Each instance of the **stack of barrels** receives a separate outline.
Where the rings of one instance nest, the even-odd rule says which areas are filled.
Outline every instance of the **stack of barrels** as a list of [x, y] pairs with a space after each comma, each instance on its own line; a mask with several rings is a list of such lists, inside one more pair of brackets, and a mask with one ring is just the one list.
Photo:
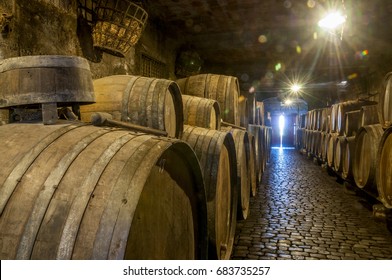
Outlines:
[[[81, 121], [73, 118], [59, 118], [46, 125], [41, 121], [25, 121], [19, 117], [0, 124], [0, 167], [0, 198], [0, 258], [6, 259], [229, 259], [232, 251], [237, 219], [247, 219], [250, 197], [255, 194], [269, 155], [270, 129], [256, 121], [256, 100], [250, 96], [241, 95], [236, 77], [209, 74], [193, 76], [179, 81], [124, 75], [109, 76], [92, 81], [88, 63], [82, 58], [58, 56], [13, 58], [3, 63], [0, 72], [4, 90], [0, 95], [2, 116], [11, 116], [11, 108], [31, 106], [35, 110], [42, 107], [42, 118], [51, 108], [58, 112], [66, 108], [72, 108], [72, 114], [78, 115]], [[37, 99], [33, 96], [37, 91], [41, 94]], [[50, 103], [49, 107], [39, 104]]]
[[307, 114], [300, 116], [299, 124], [299, 128], [297, 130], [297, 147], [318, 158], [322, 160], [326, 159], [327, 148], [325, 144], [329, 131], [329, 112], [330, 108], [323, 108], [309, 111]]
[[373, 101], [353, 100], [335, 104], [328, 108], [311, 110], [305, 115], [301, 116], [302, 124], [298, 131], [298, 135], [302, 135], [298, 142], [299, 148], [323, 162], [338, 176], [377, 198], [386, 208], [392, 208], [392, 164], [390, 159], [392, 154], [392, 73], [388, 73], [385, 78], [378, 103]]
[[[220, 199], [212, 200], [212, 194], [207, 192], [207, 200], [208, 210], [212, 217], [217, 209], [232, 209], [230, 215], [226, 215], [226, 221], [222, 218], [222, 228], [224, 224], [231, 225], [229, 238], [225, 240], [210, 239], [210, 257], [223, 259], [229, 258], [232, 250], [236, 219], [246, 219], [249, 213], [249, 206], [250, 196], [256, 194], [257, 187], [260, 183], [269, 156], [271, 128], [266, 127], [261, 122], [264, 118], [264, 107], [257, 103], [254, 94], [241, 94], [240, 92], [237, 78], [230, 76], [211, 74], [200, 74], [177, 80], [182, 93], [184, 110], [184, 121], [185, 127], [183, 139], [193, 147], [201, 163], [207, 186], [211, 176], [216, 173], [213, 168], [217, 161], [212, 158], [207, 158], [205, 154], [209, 148], [215, 146], [217, 140], [211, 139], [210, 135], [220, 138], [224, 137], [233, 139], [236, 167], [236, 175], [231, 180], [235, 187], [227, 189], [228, 182], [222, 182], [226, 189], [216, 190], [217, 193], [231, 193], [231, 202]], [[213, 220], [209, 221], [210, 236], [218, 238], [219, 234], [214, 231], [218, 229]], [[213, 109], [206, 111], [200, 108], [202, 103], [214, 104]], [[231, 177], [222, 173], [220, 180], [226, 181]], [[210, 115], [212, 111], [217, 112], [211, 119]], [[204, 118], [206, 121], [196, 121]], [[214, 125], [210, 125], [212, 118]], [[228, 153], [224, 150], [223, 154]], [[237, 204], [232, 205], [233, 201]]]
[[[208, 238], [206, 193], [204, 180], [199, 161], [193, 149], [186, 143], [178, 139], [183, 132], [182, 105], [180, 91], [174, 82], [128, 77], [112, 78], [99, 89], [99, 81], [93, 84], [88, 62], [82, 58], [62, 56], [34, 56], [3, 60], [0, 69], [2, 87], [0, 110], [8, 111], [9, 123], [0, 126], [0, 167], [0, 259], [207, 259]], [[78, 114], [90, 114], [94, 125], [73, 118]], [[72, 106], [72, 111], [65, 110], [67, 118], [58, 113]], [[43, 125], [46, 118], [52, 125]], [[88, 108], [95, 108], [98, 112], [93, 112]]]
[[[197, 80], [199, 86], [193, 86], [189, 81], [190, 94], [185, 95], [185, 88], [180, 88], [181, 82], [175, 82], [170, 80], [126, 75], [116, 75], [94, 80], [94, 86], [97, 103], [81, 107], [81, 117], [84, 122], [94, 121], [94, 116], [99, 112], [108, 113], [113, 119], [117, 121], [160, 131], [166, 134], [168, 142], [177, 139], [191, 148], [198, 161], [204, 184], [206, 212], [207, 242], [208, 251], [207, 258], [216, 259], [229, 259], [233, 246], [239, 202], [250, 202], [239, 198], [241, 192], [240, 188], [248, 189], [250, 195], [246, 170], [249, 157], [246, 153], [247, 134], [241, 135], [237, 143], [233, 133], [221, 130], [221, 108], [225, 110], [224, 117], [239, 126], [238, 97], [238, 84], [234, 77], [218, 80]], [[249, 207], [249, 203], [242, 207], [246, 216]], [[205, 83], [210, 84], [212, 88], [208, 88]], [[184, 235], [193, 235], [190, 231]]]
[[380, 123], [383, 129], [384, 130], [377, 150], [376, 173], [376, 178], [377, 190], [381, 201], [385, 207], [392, 208], [392, 160], [391, 162], [392, 154], [392, 73], [388, 73], [385, 77], [383, 84], [379, 102], [379, 117]]

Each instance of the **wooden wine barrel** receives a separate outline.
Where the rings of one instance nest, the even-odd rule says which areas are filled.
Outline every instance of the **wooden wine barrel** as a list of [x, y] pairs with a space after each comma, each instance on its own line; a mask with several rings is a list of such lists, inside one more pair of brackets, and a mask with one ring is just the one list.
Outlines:
[[305, 129], [305, 137], [306, 139], [305, 144], [305, 148], [307, 152], [310, 152], [311, 148], [311, 143], [312, 139], [311, 134], [312, 134], [312, 130]]
[[249, 121], [249, 114], [248, 101], [246, 97], [242, 95], [239, 98], [239, 106], [238, 104], [239, 109], [240, 121], [240, 126], [246, 128], [248, 127]]
[[329, 120], [331, 112], [331, 108], [329, 107], [327, 108], [323, 108], [321, 109], [320, 122], [320, 130], [324, 132], [328, 132], [329, 128]]
[[235, 144], [231, 133], [189, 126], [186, 125], [181, 139], [188, 143], [194, 150], [200, 163], [205, 182], [207, 198], [208, 227], [209, 245], [209, 257], [216, 259], [229, 259], [233, 248], [234, 239], [237, 216], [237, 201], [238, 193], [237, 170]]
[[385, 128], [392, 126], [392, 81], [391, 76], [392, 78], [392, 72], [390, 72], [386, 74], [386, 75], [383, 82], [382, 89], [380, 93], [379, 102], [380, 121], [381, 125]]
[[309, 130], [311, 130], [312, 124], [312, 112], [310, 111], [307, 112], [306, 122], [306, 126], [305, 128]]
[[330, 133], [334, 133], [337, 132], [338, 113], [338, 108], [339, 104], [334, 104], [331, 106], [330, 125], [330, 130], [329, 128]]
[[345, 154], [345, 147], [346, 149], [345, 141], [346, 137], [344, 136], [340, 136], [336, 138], [335, 148], [334, 159], [334, 171], [341, 175], [343, 168], [343, 163], [342, 165], [343, 158]]
[[386, 129], [380, 141], [377, 158], [376, 173], [377, 190], [378, 190], [379, 199], [383, 204], [387, 208], [392, 209], [392, 164], [391, 160], [392, 150], [392, 126], [391, 128]]
[[327, 157], [329, 134], [325, 132], [322, 132], [321, 135], [321, 139], [320, 143], [321, 147], [320, 150], [321, 148], [320, 158], [322, 162], [326, 162], [327, 161]]
[[220, 130], [221, 121], [219, 104], [216, 100], [203, 98], [199, 97], [186, 95], [182, 95], [183, 108], [184, 120], [184, 124], [194, 126], [201, 127], [209, 129]]
[[318, 110], [314, 109], [312, 110], [311, 111], [311, 130], [315, 131], [316, 129], [317, 131], [317, 124], [318, 126], [317, 119], [317, 111]]
[[321, 157], [321, 131], [315, 131], [314, 134], [314, 155], [319, 158]]
[[306, 148], [306, 129], [304, 128], [300, 128], [301, 132], [302, 130], [301, 134], [301, 138], [300, 142], [301, 140], [300, 150], [302, 150]]
[[311, 136], [312, 134], [311, 138], [312, 136], [312, 141], [311, 154], [315, 156], [317, 155], [317, 131], [315, 130], [313, 130]]
[[345, 115], [345, 119], [344, 124], [345, 122], [344, 128], [343, 135], [347, 137], [355, 136], [357, 133], [357, 132], [361, 126], [361, 112], [360, 110], [356, 110], [354, 111], [346, 112]]
[[271, 159], [271, 151], [272, 133], [272, 127], [268, 126], [266, 126], [265, 133], [265, 141], [266, 159], [266, 163], [270, 163]]
[[262, 107], [256, 106], [256, 125], [258, 125], [262, 126], [265, 120], [264, 115], [265, 114], [261, 111], [264, 109], [260, 108]]
[[134, 133], [126, 130], [97, 127], [76, 122], [47, 126], [40, 124], [11, 124], [0, 126], [0, 163], [2, 167], [0, 173], [0, 259], [205, 259], [207, 255], [207, 210], [204, 184], [200, 166], [195, 154], [189, 145], [179, 140]]
[[308, 152], [313, 155], [314, 151], [314, 130], [309, 130], [308, 133], [309, 140], [308, 143]]
[[302, 141], [303, 137], [304, 129], [300, 128], [297, 128], [296, 133], [296, 139], [295, 146], [297, 150], [298, 150], [302, 149], [303, 143]]
[[301, 145], [302, 143], [301, 148], [302, 150], [306, 149], [306, 135], [307, 137], [306, 133], [306, 129], [304, 128], [302, 128], [302, 136]]
[[308, 146], [307, 151], [311, 154], [313, 154], [314, 148], [314, 130], [308, 130], [308, 141], [307, 148]]
[[69, 106], [75, 103], [87, 104], [95, 101], [94, 92], [89, 64], [86, 59], [80, 57], [70, 56], [49, 55], [45, 56], [25, 56], [6, 59], [0, 61], [0, 108], [47, 103], [57, 103], [58, 107], [65, 106]]
[[90, 122], [91, 116], [94, 112], [104, 112], [112, 114], [114, 119], [132, 123], [138, 125], [156, 129], [167, 132], [168, 136], [179, 138], [183, 130], [183, 106], [181, 93], [177, 84], [171, 80], [125, 75], [114, 75], [95, 80], [93, 81], [96, 98], [96, 103], [80, 107], [82, 121]]
[[342, 175], [341, 173], [342, 178], [348, 181], [352, 181], [353, 180], [353, 176], [352, 169], [355, 152], [355, 148], [356, 144], [355, 140], [355, 136], [351, 136], [353, 137], [348, 137], [344, 138], [343, 146], [344, 145], [345, 145], [344, 149], [344, 153], [342, 159]]
[[303, 131], [302, 144], [304, 152], [305, 150], [306, 152], [307, 146], [307, 137], [308, 135], [306, 127]]
[[258, 125], [249, 125], [248, 127], [248, 131], [254, 136], [255, 142], [255, 148], [256, 168], [256, 176], [258, 185], [260, 184], [262, 180], [263, 168], [263, 157], [265, 156], [263, 153], [263, 149], [264, 143], [263, 145], [264, 137], [262, 127]]
[[263, 155], [261, 159], [261, 163], [262, 173], [264, 173], [266, 168], [267, 162], [267, 156], [268, 158], [267, 151], [267, 141], [268, 127], [266, 126], [260, 126], [262, 138], [262, 153]]
[[345, 122], [344, 124], [345, 118], [345, 113], [352, 111], [359, 110], [360, 110], [362, 106], [369, 105], [373, 105], [377, 104], [377, 102], [369, 101], [355, 100], [351, 100], [353, 101], [349, 101], [343, 102], [338, 104], [336, 123], [336, 129], [340, 136], [342, 136], [344, 132], [345, 126]]
[[310, 141], [309, 146], [309, 150], [312, 155], [315, 155], [315, 151], [316, 143], [314, 142], [318, 141], [316, 139], [316, 131], [314, 130], [310, 130], [309, 133]]
[[313, 110], [311, 110], [307, 112], [307, 127], [305, 127], [309, 130], [313, 130]]
[[236, 152], [237, 166], [238, 198], [237, 219], [242, 220], [247, 219], [249, 212], [249, 207], [251, 188], [251, 183], [250, 178], [251, 174], [249, 174], [251, 164], [249, 160], [250, 156], [250, 144], [248, 134], [249, 133], [243, 130], [227, 127], [222, 127], [222, 131], [228, 132], [232, 134], [234, 140]]
[[375, 187], [376, 181], [376, 167], [377, 153], [379, 146], [380, 141], [383, 134], [383, 130], [381, 125], [377, 124], [375, 125], [371, 125], [360, 128], [356, 137], [355, 159], [353, 163], [353, 174], [356, 185], [360, 188], [364, 188], [366, 187], [371, 189]]
[[250, 150], [249, 151], [248, 171], [249, 171], [248, 179], [250, 180], [251, 188], [251, 194], [253, 197], [256, 196], [257, 189], [258, 183], [256, 173], [256, 167], [257, 169], [256, 163], [256, 159], [255, 148], [256, 150], [255, 142], [255, 138], [252, 133], [248, 133], [249, 143]]
[[315, 130], [311, 130], [310, 133], [310, 139], [311, 137], [310, 144], [310, 152], [313, 156], [315, 153], [315, 146], [316, 136], [316, 132]]
[[248, 112], [249, 122], [248, 124], [257, 124], [255, 123], [256, 109], [256, 98], [255, 93], [251, 93], [249, 92], [247, 93], [243, 93], [244, 97], [245, 95], [247, 99], [248, 108]]
[[265, 119], [265, 109], [264, 102], [256, 102], [256, 106], [258, 109], [258, 115], [259, 119], [258, 124], [262, 126], [264, 126], [266, 124]]
[[307, 114], [302, 114], [300, 117], [300, 123], [299, 121], [300, 125], [300, 128], [306, 128], [307, 122]]
[[310, 112], [309, 110], [309, 127], [308, 129], [313, 131], [315, 126], [315, 110], [311, 110]]
[[338, 136], [338, 134], [336, 133], [331, 133], [333, 134], [329, 134], [327, 152], [327, 165], [332, 168], [334, 167], [334, 158], [336, 146], [336, 140]]
[[316, 117], [315, 124], [315, 130], [320, 131], [322, 131], [322, 117], [323, 109], [316, 109], [315, 112], [315, 119]]
[[[329, 133], [331, 132], [330, 128], [331, 130], [331, 114], [330, 114], [328, 115], [327, 116], [326, 132]], [[329, 113], [331, 113], [331, 110], [329, 110]]]
[[360, 121], [360, 127], [368, 125], [378, 124], [380, 123], [379, 116], [378, 105], [368, 105], [366, 106], [362, 106], [360, 112], [361, 112]]
[[239, 126], [240, 124], [240, 118], [238, 106], [239, 90], [239, 85], [237, 77], [212, 74], [200, 74], [177, 80], [177, 82], [183, 94], [207, 98], [217, 100], [220, 106], [222, 119], [226, 122]]

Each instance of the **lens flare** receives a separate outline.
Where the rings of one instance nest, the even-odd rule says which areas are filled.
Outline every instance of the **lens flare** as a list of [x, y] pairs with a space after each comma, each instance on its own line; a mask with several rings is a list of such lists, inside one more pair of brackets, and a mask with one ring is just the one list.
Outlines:
[[318, 22], [318, 24], [320, 27], [332, 30], [343, 24], [346, 20], [347, 19], [338, 12], [332, 12]]
[[301, 86], [298, 84], [293, 84], [291, 87], [291, 91], [295, 93], [299, 92], [301, 90]]
[[316, 2], [313, 0], [308, 0], [307, 2], [307, 6], [310, 8], [314, 8], [316, 6]]
[[350, 80], [354, 79], [358, 77], [358, 74], [357, 73], [353, 73], [349, 75], [348, 78]]
[[262, 44], [267, 42], [268, 40], [266, 36], [264, 35], [260, 35], [258, 38], [259, 43], [261, 43]]

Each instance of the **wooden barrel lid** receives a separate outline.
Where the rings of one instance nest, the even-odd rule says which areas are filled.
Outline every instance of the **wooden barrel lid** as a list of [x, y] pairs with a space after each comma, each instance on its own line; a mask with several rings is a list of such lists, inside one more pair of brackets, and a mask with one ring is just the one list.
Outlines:
[[95, 99], [90, 68], [86, 59], [73, 56], [45, 55], [43, 56], [28, 56], [11, 58], [0, 61], [0, 85], [3, 89], [0, 93], [0, 108], [5, 108], [13, 106], [42, 104], [45, 103], [59, 103], [59, 106], [68, 106], [74, 103], [93, 103]]

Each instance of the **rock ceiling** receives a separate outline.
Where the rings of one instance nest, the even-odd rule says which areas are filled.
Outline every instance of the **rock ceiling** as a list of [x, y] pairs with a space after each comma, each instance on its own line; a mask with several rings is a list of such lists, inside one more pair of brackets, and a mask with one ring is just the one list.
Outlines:
[[[204, 62], [204, 71], [213, 71], [220, 68], [223, 74], [234, 75], [240, 79], [242, 89], [247, 90], [253, 87], [260, 92], [265, 93], [267, 97], [271, 96], [287, 82], [291, 82], [298, 79], [306, 82], [310, 88], [320, 88], [349, 79], [351, 75], [357, 73], [356, 77], [376, 71], [382, 72], [387, 61], [391, 61], [392, 23], [390, 16], [392, 9], [392, 2], [388, 0], [340, 0], [336, 1], [320, 0], [148, 0], [146, 5], [151, 18], [158, 20], [164, 25], [165, 32], [199, 53]], [[331, 9], [343, 11], [347, 19], [346, 23], [332, 35], [318, 26], [318, 21]], [[391, 70], [385, 68], [385, 73]]]

